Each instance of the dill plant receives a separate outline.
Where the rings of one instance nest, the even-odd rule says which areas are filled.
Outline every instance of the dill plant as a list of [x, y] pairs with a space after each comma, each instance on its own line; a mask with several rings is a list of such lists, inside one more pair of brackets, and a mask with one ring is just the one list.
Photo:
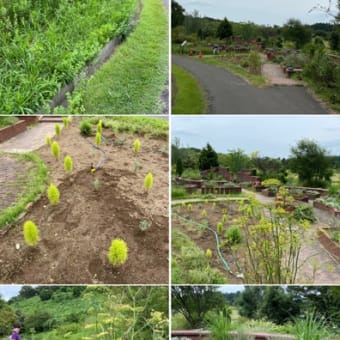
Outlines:
[[218, 222], [216, 227], [217, 229], [217, 231], [220, 235], [223, 231], [223, 223], [222, 222]]
[[60, 148], [59, 144], [55, 141], [54, 141], [51, 146], [51, 152], [53, 156], [57, 159], [59, 159], [60, 155]]
[[65, 155], [64, 162], [64, 168], [66, 172], [72, 172], [73, 168], [73, 161], [71, 157], [72, 156], [67, 155], [66, 157]]
[[97, 133], [102, 134], [102, 120], [99, 120], [97, 124], [96, 131], [97, 129]]
[[108, 259], [110, 263], [114, 266], [118, 266], [122, 265], [126, 262], [128, 255], [128, 248], [126, 242], [123, 240], [118, 238], [113, 240], [109, 249], [108, 254]]
[[47, 190], [47, 194], [49, 201], [51, 205], [57, 205], [59, 203], [60, 193], [57, 187], [52, 183], [51, 183], [48, 188]]
[[49, 146], [51, 146], [51, 142], [52, 143], [50, 135], [46, 135], [45, 140], [46, 144]]
[[101, 133], [97, 132], [96, 134], [95, 141], [97, 146], [99, 146], [101, 143], [102, 137]]
[[208, 260], [211, 259], [212, 255], [212, 251], [208, 248], [205, 253], [205, 255]]
[[139, 139], [138, 138], [134, 141], [133, 145], [134, 151], [135, 153], [139, 153], [141, 145], [141, 143]]
[[61, 128], [59, 124], [56, 124], [55, 127], [55, 132], [57, 137], [59, 137], [61, 134]]
[[29, 220], [24, 223], [23, 230], [25, 242], [30, 246], [36, 246], [39, 240], [39, 230], [37, 226], [36, 226], [34, 222]]
[[145, 177], [144, 182], [144, 186], [148, 193], [150, 191], [153, 185], [153, 176], [151, 172], [149, 172]]
[[63, 120], [63, 124], [65, 128], [68, 128], [70, 123], [70, 121], [69, 117], [64, 117]]

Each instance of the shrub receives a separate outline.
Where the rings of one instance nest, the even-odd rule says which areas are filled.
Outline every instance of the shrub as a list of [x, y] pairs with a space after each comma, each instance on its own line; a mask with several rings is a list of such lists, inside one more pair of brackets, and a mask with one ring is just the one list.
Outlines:
[[59, 144], [55, 141], [54, 141], [51, 146], [51, 151], [53, 156], [57, 159], [59, 159], [60, 155], [60, 149]]
[[90, 136], [92, 132], [92, 128], [91, 123], [86, 120], [83, 120], [80, 124], [80, 131], [82, 135], [86, 136]]
[[49, 187], [48, 186], [47, 194], [49, 201], [51, 205], [55, 205], [59, 203], [60, 193], [58, 189], [55, 185], [51, 183]]
[[97, 132], [96, 134], [95, 141], [97, 146], [99, 146], [101, 143], [102, 137], [101, 133]]
[[71, 172], [73, 169], [73, 162], [71, 156], [67, 155], [64, 159], [64, 168], [66, 172]]
[[186, 190], [182, 188], [180, 188], [172, 187], [172, 189], [171, 193], [172, 199], [178, 199], [185, 198], [187, 195]]
[[61, 128], [59, 124], [56, 124], [55, 127], [55, 132], [57, 137], [59, 137], [61, 134]]
[[299, 205], [299, 206], [295, 208], [293, 215], [295, 219], [299, 221], [302, 220], [309, 220], [307, 221], [314, 222], [316, 219], [314, 213], [313, 207], [312, 206], [304, 205]]
[[97, 128], [97, 133], [102, 134], [102, 120], [99, 120], [97, 124], [96, 130]]
[[153, 185], [153, 176], [151, 172], [149, 172], [145, 177], [144, 181], [144, 185], [145, 189], [149, 192], [151, 189]]
[[46, 144], [49, 146], [51, 146], [51, 142], [52, 143], [50, 135], [46, 135], [45, 140]]
[[23, 229], [25, 242], [30, 246], [34, 246], [38, 243], [39, 239], [39, 230], [35, 223], [31, 221], [25, 221]]
[[240, 243], [241, 241], [241, 234], [240, 230], [238, 226], [233, 226], [226, 231], [225, 236], [227, 240], [227, 242], [231, 245], [235, 245]]
[[136, 139], [133, 144], [134, 152], [137, 153], [141, 150], [140, 149], [141, 144], [139, 139]]
[[113, 240], [109, 249], [108, 256], [109, 262], [114, 266], [118, 266], [122, 265], [126, 262], [128, 255], [128, 248], [124, 240], [120, 239], [116, 239], [114, 240]]

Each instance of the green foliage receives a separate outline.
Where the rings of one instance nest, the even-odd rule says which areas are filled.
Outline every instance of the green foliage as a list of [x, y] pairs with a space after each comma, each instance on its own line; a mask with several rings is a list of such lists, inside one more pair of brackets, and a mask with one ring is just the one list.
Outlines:
[[220, 234], [222, 234], [223, 230], [223, 223], [222, 222], [218, 222], [216, 228], [217, 232]]
[[136, 138], [133, 144], [134, 151], [135, 153], [139, 153], [141, 145], [140, 141], [137, 137], [137, 140]]
[[9, 116], [0, 116], [0, 128], [2, 128], [13, 125], [18, 122], [19, 119], [17, 117]]
[[212, 255], [212, 251], [209, 249], [207, 249], [205, 253], [206, 258], [209, 260], [211, 259]]
[[294, 327], [293, 331], [295, 336], [297, 340], [320, 340], [324, 339], [329, 334], [325, 328], [325, 322], [321, 320], [313, 313], [308, 312], [304, 319], [299, 318], [295, 318]]
[[69, 118], [67, 117], [63, 117], [62, 121], [63, 119], [63, 124], [64, 128], [68, 128], [70, 123]]
[[221, 40], [231, 37], [233, 35], [233, 31], [231, 23], [229, 22], [227, 18], [224, 18], [222, 22], [219, 25], [217, 29], [216, 36]]
[[102, 139], [102, 135], [98, 132], [97, 131], [95, 138], [96, 145], [99, 146], [101, 143]]
[[243, 150], [239, 149], [236, 149], [232, 150], [228, 150], [224, 161], [226, 166], [229, 167], [230, 171], [235, 175], [240, 171], [247, 167], [249, 164], [249, 157], [245, 154]]
[[171, 190], [171, 195], [172, 199], [179, 199], [187, 197], [187, 193], [185, 189], [180, 187], [172, 187]]
[[48, 135], [45, 137], [45, 141], [48, 146], [51, 146], [51, 142], [52, 143], [50, 135]]
[[51, 152], [53, 156], [57, 159], [59, 159], [60, 155], [60, 148], [58, 142], [54, 141], [53, 142], [51, 146]]
[[267, 179], [262, 182], [262, 185], [266, 187], [274, 187], [276, 188], [280, 186], [281, 184], [280, 180], [273, 178], [269, 178], [271, 179]]
[[184, 169], [183, 167], [183, 163], [181, 158], [178, 158], [176, 164], [176, 175], [180, 177], [182, 174]]
[[25, 319], [24, 325], [25, 329], [29, 330], [32, 329], [37, 332], [41, 332], [46, 331], [52, 329], [55, 323], [55, 320], [51, 318], [51, 315], [46, 311], [42, 311], [36, 310], [34, 314], [28, 315]]
[[57, 187], [52, 183], [51, 183], [48, 188], [47, 190], [47, 194], [49, 201], [51, 205], [57, 205], [59, 202], [60, 197], [60, 193]]
[[207, 143], [206, 147], [204, 147], [201, 151], [199, 156], [198, 165], [200, 170], [206, 170], [210, 169], [219, 165], [218, 160], [218, 156], [214, 149], [213, 149], [209, 143]]
[[314, 222], [316, 221], [316, 217], [315, 217], [313, 208], [312, 206], [304, 205], [298, 205], [295, 209], [293, 215], [295, 219], [299, 221], [304, 220], [306, 220], [310, 222]]
[[97, 133], [102, 134], [102, 120], [100, 119], [97, 124], [97, 125], [96, 129]]
[[256, 52], [251, 52], [248, 58], [249, 67], [250, 73], [257, 75], [261, 75], [262, 69], [261, 71], [261, 66], [262, 66], [260, 54]]
[[94, 189], [97, 191], [100, 189], [100, 182], [98, 178], [95, 178], [93, 182]]
[[61, 128], [59, 124], [56, 124], [55, 127], [55, 133], [58, 138], [61, 134]]
[[241, 243], [242, 237], [240, 229], [238, 226], [232, 226], [226, 230], [225, 237], [229, 245], [233, 246]]
[[149, 229], [151, 227], [152, 223], [150, 221], [146, 220], [142, 220], [139, 224], [139, 229], [144, 232], [145, 231]]
[[212, 338], [215, 340], [232, 340], [232, 336], [228, 333], [230, 332], [232, 328], [231, 321], [231, 309], [226, 306], [223, 307], [225, 308], [221, 311], [209, 313], [207, 313], [206, 320], [207, 320], [208, 328], [211, 332]]
[[185, 9], [178, 3], [174, 0], [172, 1], [171, 2], [171, 27], [173, 28], [177, 26], [182, 25], [184, 21], [184, 15]]
[[311, 32], [309, 28], [303, 25], [302, 24], [299, 20], [293, 19], [289, 19], [287, 23], [284, 25], [283, 30], [284, 37], [288, 40], [294, 42], [297, 49], [301, 48], [307, 43], [311, 40]]
[[0, 296], [0, 336], [7, 336], [11, 334], [13, 323], [17, 321], [17, 316], [12, 308], [4, 303], [2, 305], [2, 300]]
[[35, 223], [31, 221], [26, 221], [24, 224], [23, 230], [25, 242], [30, 246], [36, 246], [39, 240], [39, 230]]
[[91, 123], [87, 120], [85, 119], [81, 121], [80, 126], [80, 131], [82, 135], [86, 136], [90, 136], [92, 132], [92, 128]]
[[67, 155], [66, 157], [65, 155], [64, 162], [64, 168], [66, 172], [72, 172], [73, 168], [73, 161], [71, 157], [72, 156]]
[[108, 258], [110, 263], [114, 266], [118, 266], [122, 265], [126, 262], [128, 255], [128, 248], [124, 240], [120, 239], [114, 239], [111, 244], [110, 249], [109, 247]]
[[147, 192], [151, 192], [150, 191], [153, 185], [153, 176], [151, 172], [150, 172], [145, 176], [144, 183], [144, 188], [145, 188]]

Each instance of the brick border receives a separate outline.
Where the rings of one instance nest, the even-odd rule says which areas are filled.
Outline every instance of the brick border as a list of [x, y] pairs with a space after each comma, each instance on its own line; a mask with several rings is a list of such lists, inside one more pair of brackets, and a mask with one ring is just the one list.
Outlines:
[[21, 117], [21, 116], [17, 118], [21, 119], [16, 123], [10, 126], [5, 127], [0, 129], [0, 143], [4, 142], [17, 135], [25, 131], [27, 127], [28, 126], [36, 122], [38, 122], [39, 118], [38, 116], [25, 116]]

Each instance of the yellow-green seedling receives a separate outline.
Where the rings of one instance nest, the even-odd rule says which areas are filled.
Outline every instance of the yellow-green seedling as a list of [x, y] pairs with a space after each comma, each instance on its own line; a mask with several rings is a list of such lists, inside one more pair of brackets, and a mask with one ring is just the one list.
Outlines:
[[59, 159], [60, 155], [60, 149], [59, 144], [55, 141], [54, 141], [51, 146], [51, 151], [53, 156], [57, 159]]
[[102, 134], [102, 120], [99, 120], [97, 124], [97, 128], [96, 129], [97, 133]]
[[192, 204], [188, 204], [187, 206], [187, 210], [190, 211], [192, 211]]
[[102, 137], [101, 133], [97, 132], [96, 134], [95, 141], [97, 146], [99, 146], [101, 143]]
[[211, 259], [212, 255], [212, 251], [208, 248], [206, 251], [205, 255], [208, 260]]
[[148, 193], [150, 191], [153, 185], [153, 176], [151, 172], [149, 172], [145, 177], [144, 182], [144, 186]]
[[133, 144], [134, 152], [137, 153], [140, 151], [141, 143], [139, 139], [136, 139]]
[[55, 127], [55, 132], [57, 137], [59, 137], [61, 134], [61, 128], [59, 124], [56, 124]]
[[49, 146], [50, 146], [52, 142], [51, 139], [50, 135], [46, 135], [45, 140], [46, 144]]
[[48, 188], [47, 190], [47, 194], [49, 201], [51, 205], [55, 205], [59, 203], [60, 193], [57, 187], [52, 183], [51, 183]]
[[118, 266], [122, 265], [126, 262], [128, 255], [128, 249], [127, 245], [125, 241], [121, 239], [114, 239], [112, 242], [108, 252], [108, 259], [110, 263], [114, 266]]
[[216, 202], [213, 202], [212, 207], [214, 211], [216, 207]]
[[201, 213], [202, 218], [203, 217], [206, 217], [207, 215], [207, 213], [205, 209], [203, 209]]
[[226, 214], [227, 212], [226, 208], [223, 208], [222, 210], [222, 214]]
[[68, 117], [64, 117], [63, 120], [63, 124], [65, 128], [68, 128], [70, 123], [70, 121]]
[[28, 244], [30, 246], [34, 246], [38, 243], [39, 239], [39, 230], [35, 223], [31, 221], [26, 221], [24, 224], [23, 229], [24, 237], [26, 244]]
[[95, 178], [93, 184], [95, 190], [98, 191], [100, 187], [100, 183], [98, 178]]
[[224, 214], [223, 213], [222, 220], [224, 223], [227, 222], [227, 216], [228, 215]]
[[66, 172], [72, 172], [73, 168], [73, 161], [71, 157], [72, 156], [67, 155], [66, 157], [65, 155], [64, 162], [64, 168]]
[[222, 222], [218, 222], [217, 225], [217, 231], [220, 235], [223, 231], [223, 223]]

